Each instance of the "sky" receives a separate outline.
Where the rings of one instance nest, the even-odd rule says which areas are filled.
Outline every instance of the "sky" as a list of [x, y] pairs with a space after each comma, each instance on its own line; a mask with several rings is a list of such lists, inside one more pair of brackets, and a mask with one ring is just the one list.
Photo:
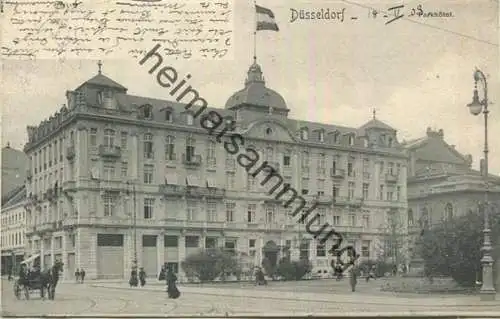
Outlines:
[[[262, 68], [267, 85], [283, 96], [290, 110], [290, 118], [357, 127], [370, 120], [374, 108], [379, 119], [397, 129], [399, 142], [424, 136], [428, 127], [444, 130], [445, 140], [463, 154], [472, 154], [476, 169], [482, 155], [484, 139], [484, 121], [482, 116], [473, 117], [465, 106], [471, 102], [474, 85], [473, 72], [477, 66], [487, 75], [490, 105], [489, 126], [490, 173], [500, 174], [500, 91], [498, 41], [498, 0], [444, 1], [361, 1], [317, 0], [305, 1], [283, 0], [258, 0], [257, 4], [273, 10], [280, 32], [262, 31], [257, 32], [257, 59]], [[2, 146], [9, 142], [12, 147], [22, 148], [26, 140], [26, 125], [36, 125], [57, 111], [65, 102], [65, 91], [76, 87], [97, 73], [97, 62], [93, 60], [52, 60], [22, 61], [4, 60], [2, 66]], [[223, 107], [227, 99], [244, 85], [244, 80], [253, 55], [254, 6], [252, 1], [237, 0], [234, 13], [235, 55], [223, 61], [165, 61], [183, 74], [191, 73], [190, 83], [212, 106]], [[130, 94], [168, 99], [167, 94], [145, 68], [138, 64], [138, 59], [109, 60], [103, 59], [103, 73], [128, 88]], [[344, 23], [336, 20], [290, 21], [291, 9], [317, 10], [322, 8], [339, 11], [345, 8]], [[402, 10], [406, 17], [386, 25], [384, 17], [369, 18], [369, 6], [385, 13], [392, 6], [405, 4]], [[410, 10], [420, 4], [424, 11], [438, 11], [453, 12], [453, 18], [438, 18], [408, 17]], [[351, 20], [350, 16], [357, 16], [358, 20]]]

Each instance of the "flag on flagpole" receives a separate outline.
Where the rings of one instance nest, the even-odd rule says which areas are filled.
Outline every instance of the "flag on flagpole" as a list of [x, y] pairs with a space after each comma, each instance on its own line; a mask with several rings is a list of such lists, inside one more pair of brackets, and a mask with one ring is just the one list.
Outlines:
[[255, 4], [256, 10], [256, 31], [266, 30], [275, 31], [279, 31], [278, 25], [277, 24], [275, 20], [274, 13], [269, 9], [256, 5]]

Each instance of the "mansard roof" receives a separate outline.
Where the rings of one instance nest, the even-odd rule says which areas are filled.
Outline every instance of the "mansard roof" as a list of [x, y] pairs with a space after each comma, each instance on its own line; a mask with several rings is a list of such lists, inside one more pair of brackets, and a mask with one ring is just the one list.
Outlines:
[[83, 86], [86, 85], [92, 85], [105, 87], [118, 89], [122, 91], [127, 91], [127, 88], [106, 76], [100, 73], [85, 82], [77, 88], [77, 90]]

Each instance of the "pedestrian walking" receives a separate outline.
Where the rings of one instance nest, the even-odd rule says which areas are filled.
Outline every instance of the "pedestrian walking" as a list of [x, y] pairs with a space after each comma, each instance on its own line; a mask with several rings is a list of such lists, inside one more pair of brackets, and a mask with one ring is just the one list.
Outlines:
[[165, 274], [166, 270], [165, 265], [162, 265], [158, 278], [159, 281], [161, 281], [165, 280]]
[[12, 274], [13, 270], [13, 266], [11, 264], [8, 269], [8, 281], [11, 281], [13, 279]]
[[129, 282], [130, 287], [137, 287], [138, 283], [138, 277], [137, 270], [136, 266], [134, 266], [131, 271], [131, 274]]
[[140, 284], [142, 288], [146, 283], [146, 274], [143, 267], [140, 267], [139, 276]]
[[349, 271], [350, 278], [349, 279], [350, 284], [352, 292], [355, 292], [356, 287], [357, 283], [357, 268], [353, 265]]
[[179, 298], [180, 294], [180, 292], [177, 287], [176, 285], [177, 277], [172, 268], [168, 268], [167, 275], [166, 273], [167, 290], [168, 298], [175, 299]]
[[79, 283], [80, 279], [80, 272], [78, 268], [77, 268], [74, 274], [75, 275], [76, 283]]
[[86, 274], [84, 269], [82, 268], [80, 271], [80, 278], [82, 285], [84, 282], [85, 274]]
[[366, 275], [366, 280], [368, 283], [369, 279], [376, 279], [375, 271], [377, 266], [373, 265], [372, 266], [368, 272], [367, 277]]
[[255, 275], [256, 279], [256, 285], [267, 285], [267, 281], [261, 267], [257, 267]]

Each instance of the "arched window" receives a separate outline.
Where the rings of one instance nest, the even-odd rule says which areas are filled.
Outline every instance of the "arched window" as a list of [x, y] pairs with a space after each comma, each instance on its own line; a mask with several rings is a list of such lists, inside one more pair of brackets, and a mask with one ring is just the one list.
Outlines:
[[453, 207], [451, 203], [447, 203], [445, 206], [445, 219], [447, 220], [451, 220], [453, 217]]
[[166, 122], [173, 122], [173, 112], [172, 108], [168, 107], [165, 110], [165, 118]]
[[318, 133], [318, 138], [320, 142], [324, 142], [324, 131], [322, 130], [321, 129]]
[[308, 138], [308, 132], [307, 128], [303, 128], [302, 130], [301, 128], [301, 139], [303, 140], [307, 140]]

